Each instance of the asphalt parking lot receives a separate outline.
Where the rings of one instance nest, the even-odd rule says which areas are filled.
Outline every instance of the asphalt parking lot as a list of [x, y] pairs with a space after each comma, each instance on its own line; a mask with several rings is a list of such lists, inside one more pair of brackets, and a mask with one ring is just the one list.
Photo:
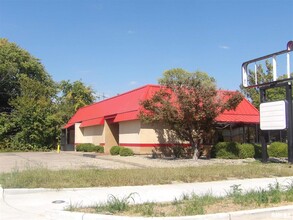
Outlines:
[[0, 173], [5, 172], [18, 171], [35, 168], [47, 168], [52, 170], [69, 169], [81, 169], [85, 168], [104, 169], [132, 169], [154, 167], [171, 167], [194, 166], [201, 166], [213, 164], [219, 164], [223, 163], [227, 164], [240, 164], [248, 160], [252, 160], [254, 159], [236, 160], [210, 159], [209, 160], [201, 159], [197, 160], [189, 159], [183, 159], [161, 158], [154, 159], [149, 156], [134, 156], [126, 157], [116, 156], [94, 153], [74, 152], [62, 151], [59, 153], [53, 151], [51, 152], [20, 152], [0, 153]]
[[131, 168], [136, 167], [133, 165], [117, 161], [112, 157], [108, 155], [106, 156], [100, 156], [94, 153], [68, 152], [59, 152], [61, 153], [53, 152], [12, 152], [10, 153], [0, 153], [0, 172], [4, 172], [19, 171], [28, 169], [37, 168], [47, 168], [52, 170], [67, 169], [93, 168], [105, 169], [122, 168]]

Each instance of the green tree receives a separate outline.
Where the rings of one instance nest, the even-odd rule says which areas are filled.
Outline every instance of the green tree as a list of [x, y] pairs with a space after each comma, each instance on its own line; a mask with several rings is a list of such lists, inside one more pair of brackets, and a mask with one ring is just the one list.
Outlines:
[[11, 112], [13, 107], [9, 104], [9, 100], [17, 97], [20, 93], [20, 86], [19, 79], [21, 75], [25, 75], [30, 78], [38, 81], [47, 86], [53, 86], [53, 82], [49, 74], [45, 70], [43, 66], [38, 59], [34, 57], [14, 43], [10, 43], [7, 39], [0, 38], [0, 101], [0, 112]]
[[53, 146], [56, 138], [56, 130], [57, 122], [54, 118], [54, 114], [57, 108], [54, 102], [57, 92], [56, 85], [39, 60], [23, 49], [14, 43], [9, 42], [7, 39], [0, 38], [0, 125], [0, 147], [14, 148], [19, 150], [37, 148], [45, 146]]
[[198, 155], [198, 145], [204, 134], [209, 133], [215, 124], [215, 118], [224, 111], [234, 109], [239, 104], [242, 99], [242, 95], [238, 92], [225, 92], [224, 94], [217, 91], [215, 79], [202, 72], [198, 72], [191, 73], [181, 69], [174, 69], [164, 72], [163, 77], [159, 80], [159, 84], [162, 85], [161, 89], [155, 93], [151, 98], [142, 102], [141, 104], [143, 108], [140, 113], [140, 117], [144, 122], [149, 123], [156, 122], [165, 123], [170, 129], [176, 133], [177, 137], [181, 140], [189, 142], [194, 151], [194, 158], [197, 159]]
[[14, 43], [10, 43], [7, 39], [0, 39], [0, 135], [0, 147], [8, 148], [18, 150], [31, 150], [56, 147], [56, 143], [59, 138], [61, 128], [75, 112], [79, 108], [85, 105], [91, 104], [95, 98], [93, 90], [79, 81], [74, 82], [64, 81], [57, 83], [53, 81], [39, 60], [31, 55], [26, 51], [22, 49]]
[[67, 122], [74, 114], [79, 108], [93, 103], [94, 102], [96, 98], [94, 90], [89, 86], [86, 86], [83, 82], [79, 81], [75, 81], [72, 83], [68, 80], [66, 81], [61, 81], [59, 84], [59, 89], [61, 92], [59, 99], [59, 105], [58, 103], [60, 116], [63, 124]]
[[4, 139], [9, 137], [10, 147], [19, 150], [33, 150], [45, 148], [51, 148], [55, 146], [57, 141], [56, 138], [58, 135], [58, 118], [55, 117], [57, 109], [53, 101], [57, 91], [53, 87], [45, 86], [40, 82], [30, 78], [23, 74], [19, 76], [20, 94], [15, 98], [10, 100], [9, 104], [13, 109], [11, 113], [2, 113], [2, 119], [5, 115], [7, 119], [6, 123], [1, 126], [4, 132], [0, 132], [0, 136]]
[[[265, 66], [264, 68], [261, 64], [257, 65], [256, 71], [256, 75], [254, 70], [249, 70], [248, 79], [248, 84], [255, 84], [255, 77], [253, 76], [257, 75], [257, 80], [258, 84], [269, 83], [267, 82], [272, 82], [273, 78], [273, 67], [271, 63], [267, 60], [266, 59]], [[244, 96], [249, 99], [256, 108], [259, 109], [260, 103], [260, 91], [259, 87], [249, 88], [244, 88], [243, 85], [240, 85], [240, 89]], [[266, 95], [267, 101], [274, 101], [283, 100], [285, 99], [285, 95], [286, 93], [285, 88], [281, 87], [277, 87], [275, 88], [271, 88], [266, 90]], [[282, 79], [286, 77], [286, 75], [284, 75], [279, 77], [279, 79]]]

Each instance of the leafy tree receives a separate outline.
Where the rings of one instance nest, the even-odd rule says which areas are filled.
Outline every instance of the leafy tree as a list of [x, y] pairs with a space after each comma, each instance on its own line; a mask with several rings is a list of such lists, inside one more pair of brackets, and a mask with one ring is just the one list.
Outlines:
[[160, 90], [154, 93], [154, 95], [149, 99], [142, 102], [141, 104], [143, 108], [140, 113], [140, 118], [147, 123], [157, 122], [164, 123], [173, 131], [174, 131], [179, 139], [184, 141], [188, 141], [194, 151], [194, 158], [197, 159], [198, 155], [198, 145], [204, 134], [209, 133], [215, 124], [215, 118], [224, 111], [234, 109], [239, 104], [242, 99], [242, 95], [237, 92], [226, 92], [222, 93], [217, 91], [215, 79], [202, 72], [197, 72], [191, 73], [181, 69], [173, 69], [165, 72], [159, 82], [162, 86]]
[[11, 138], [8, 141], [11, 148], [22, 150], [31, 150], [40, 149], [44, 147], [49, 148], [56, 146], [56, 138], [59, 132], [58, 127], [58, 120], [55, 116], [57, 110], [56, 106], [53, 102], [56, 91], [53, 87], [45, 86], [42, 83], [23, 74], [19, 76], [20, 94], [15, 98], [10, 100], [9, 104], [14, 110], [10, 113], [2, 113], [2, 121], [4, 116], [6, 116], [7, 120], [5, 124], [1, 124], [2, 132], [0, 132], [0, 136], [4, 139]]
[[80, 107], [90, 104], [95, 100], [94, 91], [88, 86], [84, 85], [80, 80], [72, 83], [68, 81], [62, 81], [59, 83], [55, 83], [45, 69], [39, 60], [31, 55], [26, 51], [22, 49], [14, 43], [10, 43], [7, 39], [0, 39], [0, 134], [0, 148], [8, 148], [16, 150], [32, 150], [55, 147], [60, 134], [60, 129], [76, 111]]
[[64, 125], [74, 114], [79, 108], [93, 103], [94, 102], [96, 98], [94, 90], [89, 86], [86, 86], [83, 82], [79, 81], [75, 81], [72, 83], [69, 81], [61, 81], [59, 84], [59, 89], [61, 92], [59, 99], [59, 114]]
[[[270, 82], [273, 80], [273, 67], [271, 63], [267, 60], [266, 59], [265, 65], [265, 69], [261, 64], [257, 65], [256, 71], [257, 75], [257, 80], [258, 84], [260, 84]], [[260, 105], [260, 91], [258, 87], [250, 88], [245, 88], [241, 85], [240, 84], [240, 89], [244, 96], [250, 100], [254, 106], [258, 109]], [[277, 87], [275, 88], [271, 88], [266, 90], [266, 95], [267, 101], [274, 101], [283, 100], [285, 99], [285, 95], [286, 93], [285, 88], [281, 87]], [[255, 84], [255, 71], [251, 70], [249, 70], [248, 79], [249, 84]], [[286, 75], [284, 75], [279, 77], [279, 79], [282, 79], [286, 77]]]
[[9, 100], [17, 97], [20, 93], [20, 85], [19, 80], [21, 75], [25, 75], [30, 78], [38, 81], [47, 86], [53, 86], [53, 82], [50, 76], [46, 72], [43, 66], [38, 59], [35, 58], [26, 51], [22, 49], [14, 43], [10, 43], [7, 39], [0, 38], [0, 101], [0, 112], [11, 112], [13, 107], [9, 104]]

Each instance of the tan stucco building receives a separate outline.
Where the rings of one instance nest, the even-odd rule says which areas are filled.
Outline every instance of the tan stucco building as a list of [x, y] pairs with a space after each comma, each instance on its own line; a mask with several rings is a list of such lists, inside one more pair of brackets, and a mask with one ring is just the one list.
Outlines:
[[[139, 120], [138, 115], [141, 107], [140, 102], [151, 97], [155, 92], [159, 90], [160, 86], [156, 85], [147, 85], [142, 87], [90, 105], [80, 108], [64, 127], [62, 131], [63, 137], [62, 150], [74, 150], [77, 145], [81, 143], [91, 143], [105, 147], [105, 153], [109, 153], [111, 146], [122, 146], [130, 148], [137, 154], [142, 154], [151, 153], [154, 148], [171, 146], [178, 142], [170, 130], [164, 128], [162, 124], [152, 125], [143, 123]], [[254, 108], [248, 100], [244, 99], [242, 101], [234, 111], [227, 111], [220, 115], [216, 120], [220, 123], [229, 124], [227, 131], [223, 132], [222, 136], [232, 139], [243, 138], [245, 131], [245, 127], [254, 130], [259, 122], [259, 114], [258, 110]], [[234, 129], [238, 130], [237, 135], [233, 135]]]

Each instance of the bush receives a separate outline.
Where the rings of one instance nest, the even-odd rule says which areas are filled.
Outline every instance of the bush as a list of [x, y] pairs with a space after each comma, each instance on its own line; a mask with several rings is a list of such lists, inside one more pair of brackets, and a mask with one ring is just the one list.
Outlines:
[[174, 158], [180, 158], [182, 157], [186, 154], [185, 150], [183, 146], [174, 146], [173, 148], [172, 146], [172, 151], [174, 156], [176, 157]]
[[254, 158], [255, 154], [254, 145], [247, 143], [243, 143], [245, 144], [241, 144], [239, 147], [239, 158], [241, 159], [250, 158]]
[[76, 151], [91, 152], [95, 151], [95, 145], [90, 143], [81, 143], [83, 144], [78, 144], [76, 147]]
[[228, 159], [235, 159], [239, 158], [239, 145], [241, 144], [234, 142], [219, 142], [213, 147], [212, 152], [212, 156], [217, 158]]
[[217, 153], [216, 157], [218, 158], [225, 159], [238, 159], [238, 156], [237, 156], [231, 152], [229, 151], [226, 150], [228, 149], [220, 149]]
[[104, 151], [104, 147], [95, 145], [91, 143], [84, 143], [82, 144], [78, 144], [76, 148], [76, 151], [91, 152], [96, 152], [103, 153]]
[[288, 147], [286, 143], [278, 142], [273, 142], [273, 144], [272, 142], [268, 148], [268, 153], [270, 157], [288, 157]]
[[212, 157], [214, 158], [231, 159], [236, 159], [255, 158], [261, 158], [262, 154], [261, 149], [261, 145], [257, 144], [253, 144], [245, 143], [241, 144], [236, 142], [218, 142], [212, 149]]
[[110, 153], [112, 155], [119, 155], [119, 154], [121, 147], [119, 146], [113, 146], [112, 148], [111, 146]]
[[99, 153], [104, 153], [104, 147], [102, 146], [97, 146], [97, 150], [95, 150]]
[[133, 149], [125, 148], [121, 148], [119, 152], [119, 155], [122, 156], [133, 156], [134, 154], [132, 150]]
[[214, 145], [211, 151], [211, 156], [212, 158], [216, 158], [218, 154], [218, 153], [221, 149], [225, 149], [226, 143], [228, 142], [219, 142], [215, 145]]
[[256, 144], [252, 145], [254, 146], [254, 158], [262, 158], [262, 148], [260, 144]]

